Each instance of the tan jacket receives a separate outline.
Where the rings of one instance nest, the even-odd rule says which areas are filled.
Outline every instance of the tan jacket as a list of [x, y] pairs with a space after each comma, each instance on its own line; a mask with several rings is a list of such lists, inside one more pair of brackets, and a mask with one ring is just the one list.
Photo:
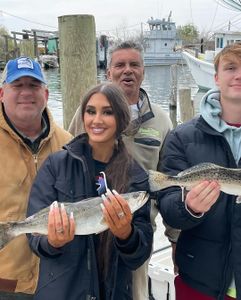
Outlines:
[[[66, 131], [62, 129], [55, 124], [49, 111], [47, 111], [50, 123], [50, 131], [48, 137], [42, 140], [37, 154], [33, 155], [29, 149], [22, 140], [9, 126], [5, 120], [2, 110], [2, 106], [0, 106], [0, 221], [2, 222], [25, 219], [28, 198], [31, 186], [37, 171], [48, 155], [60, 149], [66, 143], [73, 137]], [[33, 294], [37, 285], [39, 260], [30, 250], [27, 239], [25, 235], [21, 235], [13, 240], [5, 247], [0, 252], [0, 290], [5, 291], [20, 292]]]

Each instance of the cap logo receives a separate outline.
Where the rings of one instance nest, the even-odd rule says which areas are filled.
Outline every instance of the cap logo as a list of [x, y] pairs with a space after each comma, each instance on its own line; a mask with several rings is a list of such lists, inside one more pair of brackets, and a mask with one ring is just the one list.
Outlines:
[[17, 61], [17, 68], [19, 69], [26, 68], [30, 69], [34, 69], [33, 64], [33, 63], [29, 58], [25, 57], [21, 58], [20, 57]]
[[9, 84], [18, 79], [22, 77], [28, 76], [36, 79], [46, 84], [46, 82], [44, 78], [44, 74], [42, 72], [41, 67], [38, 62], [28, 57], [19, 57], [13, 60], [9, 60], [5, 67], [4, 71], [3, 71], [1, 80], [0, 84], [4, 84], [5, 83]]

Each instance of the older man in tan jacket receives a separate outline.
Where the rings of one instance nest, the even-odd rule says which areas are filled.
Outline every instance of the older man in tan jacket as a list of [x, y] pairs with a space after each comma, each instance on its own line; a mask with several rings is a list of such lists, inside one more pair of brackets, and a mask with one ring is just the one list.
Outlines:
[[[39, 168], [48, 155], [58, 150], [71, 139], [71, 135], [56, 125], [47, 107], [48, 91], [44, 77], [39, 64], [33, 60], [27, 57], [21, 57], [8, 62], [2, 75], [0, 93], [0, 176], [1, 177], [0, 186], [1, 195], [0, 202], [0, 222], [13, 221], [18, 221], [25, 218], [28, 196], [32, 183]], [[38, 268], [39, 260], [30, 250], [27, 239], [25, 235], [21, 235], [12, 241], [0, 251], [0, 299], [7, 299], [12, 300], [19, 299], [23, 300], [27, 299], [31, 299], [36, 287], [38, 276]]]

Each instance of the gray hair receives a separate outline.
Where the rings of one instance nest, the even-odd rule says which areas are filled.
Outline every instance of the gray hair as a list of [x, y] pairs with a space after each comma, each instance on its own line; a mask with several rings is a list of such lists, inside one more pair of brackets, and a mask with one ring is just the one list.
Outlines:
[[141, 44], [131, 40], [126, 40], [128, 41], [123, 41], [114, 43], [108, 50], [107, 64], [107, 68], [109, 68], [111, 64], [113, 53], [119, 50], [128, 49], [132, 49], [136, 50], [140, 53], [142, 61], [143, 63], [143, 48]]

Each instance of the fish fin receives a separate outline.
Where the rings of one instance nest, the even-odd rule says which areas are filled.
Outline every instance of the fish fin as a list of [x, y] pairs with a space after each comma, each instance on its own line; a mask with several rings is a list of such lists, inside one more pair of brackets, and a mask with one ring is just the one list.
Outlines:
[[6, 223], [0, 222], [0, 249], [2, 249], [8, 243], [13, 239], [17, 236], [13, 233], [13, 232], [12, 228], [16, 222], [8, 222]]
[[215, 164], [206, 162], [203, 162], [186, 169], [182, 171], [177, 174], [177, 177], [185, 176], [191, 174], [195, 174], [197, 172], [205, 171], [214, 169], [223, 168]]
[[160, 172], [152, 170], [148, 170], [149, 177], [149, 181], [150, 191], [153, 192], [158, 191], [165, 188], [169, 186], [167, 183], [168, 176]]

